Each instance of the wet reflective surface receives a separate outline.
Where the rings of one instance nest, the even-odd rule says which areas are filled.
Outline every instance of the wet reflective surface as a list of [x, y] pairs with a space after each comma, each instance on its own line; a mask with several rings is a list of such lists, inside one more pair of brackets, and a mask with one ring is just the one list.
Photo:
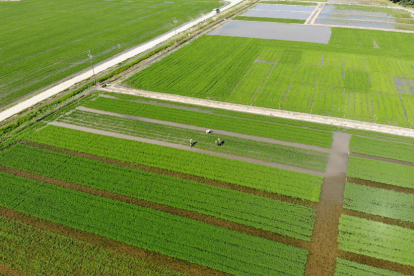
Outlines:
[[209, 35], [217, 35], [226, 36], [243, 37], [269, 39], [286, 40], [292, 41], [309, 42], [325, 44], [328, 44], [331, 36], [331, 28], [318, 26], [305, 25], [291, 24], [263, 22], [237, 21], [230, 21], [210, 33]]
[[241, 16], [258, 17], [276, 18], [295, 19], [305, 19], [305, 20], [309, 17], [311, 13], [291, 12], [268, 11], [261, 10], [250, 10], [245, 13]]
[[366, 27], [370, 28], [389, 29], [394, 30], [397, 28], [393, 25], [395, 24], [387, 23], [375, 22], [361, 21], [345, 20], [337, 19], [333, 19], [319, 18], [314, 22], [317, 24], [335, 25], [342, 26]]
[[395, 18], [389, 17], [366, 16], [357, 15], [339, 14], [321, 13], [318, 18], [340, 19], [349, 20], [350, 20], [371, 21], [389, 23], [395, 23]]

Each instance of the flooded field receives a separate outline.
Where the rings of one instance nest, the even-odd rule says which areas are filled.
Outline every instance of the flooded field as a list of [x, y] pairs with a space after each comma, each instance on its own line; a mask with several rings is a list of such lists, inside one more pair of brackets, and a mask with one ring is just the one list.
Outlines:
[[318, 16], [319, 19], [339, 19], [348, 20], [367, 21], [378, 22], [391, 23], [395, 23], [396, 19], [392, 17], [387, 17], [371, 16], [355, 15], [343, 14], [339, 14], [323, 13]]
[[388, 29], [393, 30], [397, 29], [394, 24], [388, 23], [377, 22], [369, 21], [362, 21], [352, 20], [338, 19], [318, 18], [315, 23], [318, 24], [330, 25], [343, 26], [365, 27], [367, 28]]
[[269, 39], [286, 40], [290, 41], [311, 42], [315, 43], [328, 44], [331, 36], [331, 27], [326, 27], [302, 25], [278, 23], [241, 21], [231, 21], [218, 28], [209, 34], [210, 35], [230, 36]]

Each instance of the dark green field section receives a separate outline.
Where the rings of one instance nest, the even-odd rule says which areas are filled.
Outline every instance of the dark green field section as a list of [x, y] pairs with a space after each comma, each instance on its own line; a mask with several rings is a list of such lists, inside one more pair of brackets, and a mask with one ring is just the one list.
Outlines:
[[302, 24], [306, 22], [306, 20], [295, 19], [277, 18], [258, 17], [239, 16], [237, 16], [233, 18], [233, 20], [252, 21], [266, 22], [270, 22], [289, 23]]
[[0, 262], [8, 265], [30, 275], [60, 275], [65, 274], [97, 275], [102, 273], [106, 275], [134, 275], [138, 276], [145, 275], [174, 276], [186, 275], [143, 260], [137, 259], [125, 254], [102, 248], [98, 246], [51, 232], [17, 221], [0, 216]]
[[336, 267], [335, 276], [347, 276], [351, 275], [366, 276], [403, 276], [406, 274], [403, 274], [396, 272], [388, 270], [378, 268], [362, 264], [361, 264], [344, 259], [337, 258], [337, 265]]
[[224, 116], [174, 108], [169, 108], [148, 104], [100, 97], [92, 101], [90, 101], [83, 104], [85, 107], [112, 112], [161, 120], [184, 124], [192, 125], [209, 129], [216, 129], [263, 137], [286, 141], [294, 142], [324, 147], [330, 147], [332, 143], [332, 133], [314, 129], [309, 129], [267, 122], [262, 122], [254, 120], [236, 118]]
[[19, 144], [4, 152], [0, 156], [0, 164], [5, 166], [94, 188], [170, 206], [200, 213], [250, 226], [283, 235], [310, 241], [315, 220], [316, 212], [311, 208], [262, 197], [174, 177], [128, 168], [122, 167], [88, 159]]
[[359, 137], [354, 135], [351, 139], [350, 150], [352, 152], [368, 155], [381, 157], [385, 158], [398, 160], [407, 162], [414, 163], [414, 145], [410, 144], [379, 140], [377, 139], [372, 139], [364, 137]]
[[72, 0], [66, 1], [38, 0], [36, 1], [0, 2], [0, 32], [2, 37], [0, 67], [0, 109], [14, 101], [70, 75], [90, 67], [90, 62], [87, 54], [90, 49], [95, 64], [124, 51], [156, 37], [174, 28], [174, 17], [178, 21], [177, 26], [193, 19], [202, 13], [206, 13], [221, 5], [216, 1], [193, 1], [175, 0], [170, 2], [157, 0], [151, 1], [134, 0], [128, 1], [108, 1], [94, 0], [88, 1]]
[[[241, 138], [219, 134], [206, 135], [205, 131], [194, 130], [172, 126], [146, 122], [134, 119], [123, 118], [78, 110], [76, 110], [67, 115], [58, 118], [58, 122], [66, 123], [90, 128], [120, 133], [133, 136], [146, 138], [188, 146], [190, 138], [197, 142], [194, 147], [212, 151], [225, 153], [272, 162], [290, 165], [313, 170], [324, 172], [328, 159], [328, 153], [282, 145]], [[224, 142], [223, 146], [218, 147], [216, 142], [218, 136]]]
[[409, 229], [398, 226], [385, 224], [380, 222], [373, 221], [343, 214], [340, 219], [339, 228], [339, 236], [338, 240], [339, 244], [339, 249], [342, 250], [351, 252], [397, 263], [405, 265], [412, 265], [414, 262], [414, 231]]
[[351, 156], [349, 160], [347, 176], [350, 177], [393, 185], [401, 187], [414, 189], [414, 167], [410, 166], [374, 160], [356, 157]]
[[126, 84], [139, 89], [221, 101], [343, 118], [408, 127], [414, 127], [414, 97], [411, 84], [414, 79], [414, 54], [410, 51], [405, 51], [414, 45], [414, 36], [409, 33], [404, 33], [338, 28], [332, 28], [332, 35], [328, 45], [312, 43], [208, 35], [200, 38], [171, 55], [156, 63], [126, 80]]
[[32, 141], [58, 147], [124, 161], [151, 166], [226, 182], [243, 186], [317, 202], [319, 198], [323, 177], [290, 171], [234, 160], [218, 157], [161, 146], [123, 139], [88, 133], [80, 131], [53, 126], [48, 126], [42, 129], [32, 133], [24, 138]]
[[258, 274], [263, 275], [303, 275], [308, 252], [306, 250], [210, 225], [201, 222], [162, 212], [100, 197], [0, 172], [0, 205], [12, 209], [71, 227], [147, 249], [233, 274], [240, 275]]
[[361, 212], [408, 222], [414, 223], [414, 195], [410, 194], [377, 188], [349, 183], [346, 184], [344, 206], [345, 208]]

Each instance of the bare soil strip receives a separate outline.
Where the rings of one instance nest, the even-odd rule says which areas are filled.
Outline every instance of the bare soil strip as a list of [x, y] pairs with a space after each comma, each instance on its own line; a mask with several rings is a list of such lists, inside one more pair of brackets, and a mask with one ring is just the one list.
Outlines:
[[320, 202], [316, 204], [317, 217], [312, 238], [310, 253], [307, 262], [305, 275], [335, 275], [336, 259], [339, 255], [338, 244], [337, 240], [339, 233], [338, 227], [343, 205], [348, 157], [349, 144], [351, 135], [343, 133], [335, 132], [332, 146], [332, 150], [328, 160], [326, 171], [327, 175], [324, 180], [321, 193]]
[[17, 276], [29, 276], [29, 275], [14, 268], [12, 268], [5, 264], [0, 263], [0, 275]]
[[414, 163], [407, 162], [398, 160], [385, 158], [373, 156], [356, 153], [350, 153], [350, 156], [352, 156], [364, 158], [369, 159], [386, 162], [394, 163], [409, 166], [413, 166], [414, 168]]
[[375, 267], [393, 271], [401, 273], [407, 275], [414, 275], [414, 267], [400, 264], [388, 261], [378, 259], [366, 256], [344, 251], [339, 251], [339, 255], [338, 257], [359, 263], [364, 264]]
[[199, 276], [206, 275], [229, 275], [229, 274], [188, 262], [134, 246], [129, 245], [118, 241], [100, 236], [52, 222], [9, 209], [0, 207], [0, 215], [6, 217], [49, 231], [83, 241], [117, 252], [127, 254], [135, 258], [141, 259], [175, 270], [181, 271], [181, 272]]
[[[329, 153], [330, 149], [309, 145], [298, 143], [279, 140], [257, 136], [249, 135], [242, 134], [233, 132], [212, 129], [213, 133], [236, 137], [251, 140], [271, 143], [300, 148], [304, 149], [315, 150]], [[104, 111], [80, 106], [80, 107], [75, 108], [82, 111], [92, 112], [92, 113], [108, 115], [123, 118], [125, 118], [148, 122], [165, 125], [178, 127], [188, 129], [201, 131], [205, 132], [208, 127], [200, 127], [172, 122], [159, 120], [136, 116], [122, 114]]]
[[395, 219], [380, 216], [356, 211], [347, 209], [344, 208], [343, 213], [348, 215], [362, 218], [375, 221], [380, 222], [391, 225], [394, 225], [414, 230], [414, 223], [407, 222]]
[[293, 166], [276, 163], [250, 158], [239, 156], [223, 153], [200, 149], [195, 147], [186, 146], [167, 142], [144, 138], [112, 132], [94, 129], [65, 123], [55, 122], [51, 122], [50, 125], [52, 125], [66, 128], [78, 130], [86, 132], [118, 138], [125, 139], [169, 147], [184, 150], [206, 154], [236, 160], [277, 168], [320, 176], [324, 176], [324, 173], [307, 169], [297, 167]]
[[355, 178], [348, 177], [347, 180], [349, 182], [362, 185], [383, 189], [406, 193], [410, 194], [414, 194], [414, 189], [413, 189], [387, 184], [366, 180]]
[[5, 167], [0, 165], [0, 171], [6, 172], [39, 181], [42, 181], [54, 185], [78, 191], [114, 200], [149, 208], [176, 215], [204, 222], [205, 223], [240, 232], [264, 238], [278, 242], [303, 248], [309, 249], [308, 242], [280, 235], [270, 232], [252, 227], [212, 217], [191, 211], [172, 207], [144, 200], [96, 189], [48, 177], [27, 172]]
[[132, 168], [175, 177], [198, 182], [219, 187], [230, 189], [255, 195], [292, 203], [310, 207], [314, 207], [316, 203], [310, 201], [306, 201], [301, 199], [292, 198], [287, 196], [279, 195], [251, 188], [228, 183], [210, 179], [192, 175], [171, 171], [159, 168], [142, 165], [136, 165], [129, 162], [122, 161], [93, 155], [59, 148], [47, 145], [40, 144], [28, 141], [21, 141], [21, 143], [27, 145], [63, 153], [99, 161], [120, 166]]

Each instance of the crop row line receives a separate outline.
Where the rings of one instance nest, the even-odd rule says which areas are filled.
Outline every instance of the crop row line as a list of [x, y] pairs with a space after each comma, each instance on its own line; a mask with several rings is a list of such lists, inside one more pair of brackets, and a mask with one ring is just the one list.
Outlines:
[[220, 181], [197, 176], [178, 172], [170, 171], [165, 169], [143, 165], [138, 165], [128, 162], [109, 158], [101, 157], [95, 155], [69, 150], [25, 140], [23, 140], [19, 143], [56, 152], [70, 154], [76, 156], [120, 166], [130, 168], [142, 170], [159, 174], [171, 176], [183, 179], [190, 180], [210, 185], [229, 189], [246, 193], [282, 201], [313, 208], [316, 203], [291, 197], [258, 190], [253, 188], [242, 186]]
[[278, 235], [278, 234], [233, 222], [228, 221], [195, 212], [168, 206], [140, 199], [122, 195], [106, 191], [96, 189], [44, 176], [7, 167], [0, 165], [0, 171], [12, 174], [58, 186], [86, 193], [114, 200], [136, 205], [153, 209], [172, 214], [200, 221], [205, 223], [256, 236], [293, 246], [303, 248], [309, 250], [309, 242], [285, 236]]
[[350, 182], [356, 184], [363, 185], [371, 187], [384, 189], [389, 190], [406, 193], [410, 194], [414, 194], [414, 189], [407, 188], [398, 186], [381, 183], [368, 180], [361, 179], [359, 178], [347, 177], [347, 182]]
[[392, 159], [380, 157], [369, 155], [357, 153], [354, 153], [350, 152], [349, 155], [351, 156], [363, 158], [380, 161], [392, 163], [399, 164], [403, 165], [410, 166], [414, 167], [414, 163], [408, 162]]

